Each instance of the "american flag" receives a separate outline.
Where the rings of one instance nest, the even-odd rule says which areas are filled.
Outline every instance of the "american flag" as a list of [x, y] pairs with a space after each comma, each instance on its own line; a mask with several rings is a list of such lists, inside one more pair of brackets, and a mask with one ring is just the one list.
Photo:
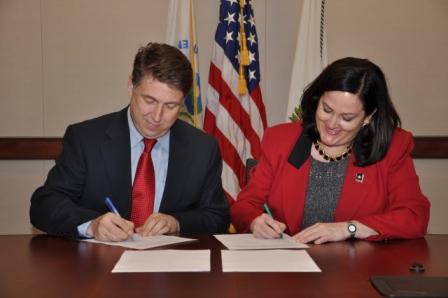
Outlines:
[[[260, 144], [263, 133], [266, 127], [266, 114], [259, 85], [260, 81], [258, 41], [251, 1], [237, 0], [221, 0], [219, 22], [217, 27], [211, 64], [206, 98], [207, 102], [205, 113], [204, 130], [218, 139], [224, 163], [222, 176], [223, 187], [231, 204], [235, 200], [238, 193], [245, 183], [245, 163], [248, 158], [258, 159], [260, 155]], [[244, 54], [246, 54], [247, 61], [245, 66]]]

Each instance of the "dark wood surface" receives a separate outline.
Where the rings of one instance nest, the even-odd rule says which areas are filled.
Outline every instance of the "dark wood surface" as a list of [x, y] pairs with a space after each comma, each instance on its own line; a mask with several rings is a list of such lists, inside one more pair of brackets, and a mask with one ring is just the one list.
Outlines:
[[423, 136], [419, 137], [414, 137], [415, 143], [415, 147], [412, 154], [413, 158], [448, 158], [448, 137], [441, 137], [443, 136], [435, 137], [426, 137]]
[[187, 273], [110, 273], [125, 248], [81, 242], [43, 235], [11, 235], [0, 237], [1, 256], [0, 285], [0, 297], [189, 297], [334, 297], [380, 297], [369, 281], [370, 275], [416, 275], [408, 270], [413, 262], [421, 262], [425, 268], [424, 276], [448, 276], [448, 235], [427, 235], [425, 239], [409, 240], [396, 240], [385, 243], [371, 243], [363, 241], [350, 241], [311, 246], [307, 251], [323, 271], [319, 273], [223, 273], [221, 267], [220, 250], [225, 248], [212, 236], [190, 236], [200, 240], [195, 242], [168, 246], [172, 249], [211, 249], [211, 272]]
[[54, 159], [59, 155], [62, 150], [62, 139], [57, 137], [51, 138], [17, 138], [11, 137], [9, 138], [0, 138], [0, 160], [50, 160]]
[[[56, 158], [62, 150], [62, 139], [55, 137], [46, 138], [42, 137], [38, 138], [22, 138], [11, 137], [7, 138], [0, 138], [0, 160], [51, 160]], [[448, 137], [444, 136], [421, 136], [419, 137], [414, 137], [415, 143], [415, 147], [412, 154], [413, 158], [422, 158], [435, 159], [448, 158]]]

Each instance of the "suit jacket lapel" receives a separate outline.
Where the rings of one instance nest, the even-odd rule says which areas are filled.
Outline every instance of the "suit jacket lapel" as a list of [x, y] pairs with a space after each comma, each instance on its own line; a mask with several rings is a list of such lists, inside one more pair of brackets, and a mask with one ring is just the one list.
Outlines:
[[188, 157], [188, 142], [189, 144], [188, 136], [182, 133], [181, 125], [178, 122], [182, 120], [177, 120], [170, 130], [170, 135], [169, 158], [167, 174], [164, 191], [161, 202], [160, 211], [167, 210], [174, 210], [178, 199], [181, 198], [181, 193], [185, 179], [185, 175], [191, 173], [188, 169], [192, 167], [191, 161]]
[[101, 147], [104, 165], [108, 184], [105, 188], [109, 191], [109, 195], [114, 201], [118, 210], [123, 217], [129, 218], [131, 207], [131, 192], [132, 184], [131, 179], [130, 140], [127, 116], [127, 108], [126, 108], [120, 112], [116, 118], [111, 124], [106, 131], [106, 138]]

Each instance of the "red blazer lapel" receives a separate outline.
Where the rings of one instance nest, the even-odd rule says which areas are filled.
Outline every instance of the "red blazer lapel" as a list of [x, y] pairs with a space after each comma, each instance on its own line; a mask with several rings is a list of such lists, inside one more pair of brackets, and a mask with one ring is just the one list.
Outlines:
[[298, 169], [290, 164], [287, 164], [286, 168], [292, 172], [288, 181], [289, 185], [285, 185], [285, 188], [283, 209], [285, 213], [285, 219], [288, 229], [291, 233], [293, 235], [299, 232], [300, 226], [302, 223], [303, 216], [303, 212], [305, 208], [305, 200], [306, 192], [308, 184], [308, 178], [311, 164], [309, 159]]
[[279, 183], [279, 199], [283, 198], [281, 209], [283, 211], [284, 221], [287, 226], [288, 232], [293, 235], [298, 232], [302, 221], [305, 201], [306, 192], [310, 167], [310, 163], [309, 159], [298, 169], [287, 162], [284, 167], [283, 173], [280, 177], [281, 183]]
[[299, 126], [298, 138], [291, 151], [286, 161], [279, 179], [281, 182], [280, 192], [283, 203], [281, 207], [284, 215], [284, 221], [287, 226], [288, 233], [296, 234], [299, 230], [302, 221], [307, 187], [310, 168], [310, 154], [312, 142], [307, 136], [301, 133], [301, 126]]

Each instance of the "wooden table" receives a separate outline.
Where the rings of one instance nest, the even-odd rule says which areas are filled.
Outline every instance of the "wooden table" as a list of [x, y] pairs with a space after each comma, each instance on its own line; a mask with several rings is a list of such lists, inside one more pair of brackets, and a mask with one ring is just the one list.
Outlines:
[[189, 273], [110, 273], [125, 248], [69, 240], [43, 235], [12, 235], [0, 237], [1, 258], [0, 289], [0, 297], [201, 297], [346, 297], [375, 297], [379, 296], [368, 280], [370, 275], [412, 275], [409, 269], [412, 262], [421, 262], [426, 269], [423, 276], [448, 276], [448, 235], [428, 235], [424, 239], [410, 240], [396, 240], [383, 243], [371, 243], [363, 241], [349, 241], [313, 246], [307, 250], [321, 269], [322, 273], [222, 273], [220, 250], [226, 249], [212, 236], [183, 235], [199, 239], [199, 241], [169, 246], [174, 249], [211, 249], [211, 272]]

